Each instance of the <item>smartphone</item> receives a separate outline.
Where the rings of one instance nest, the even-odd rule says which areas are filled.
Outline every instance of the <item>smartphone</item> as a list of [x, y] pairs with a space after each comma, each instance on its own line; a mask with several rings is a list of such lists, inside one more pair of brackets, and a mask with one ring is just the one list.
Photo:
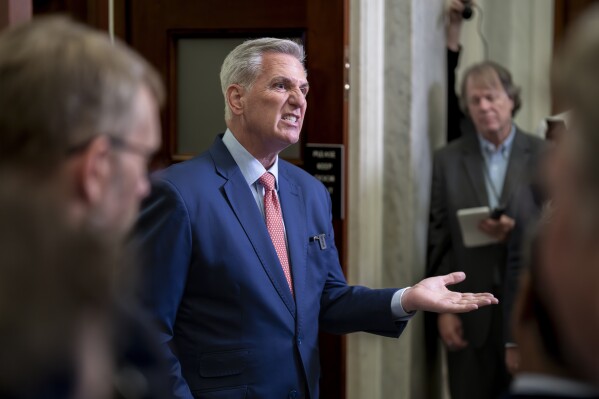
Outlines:
[[490, 218], [498, 221], [505, 212], [505, 208], [501, 207], [498, 207], [494, 208], [490, 215]]

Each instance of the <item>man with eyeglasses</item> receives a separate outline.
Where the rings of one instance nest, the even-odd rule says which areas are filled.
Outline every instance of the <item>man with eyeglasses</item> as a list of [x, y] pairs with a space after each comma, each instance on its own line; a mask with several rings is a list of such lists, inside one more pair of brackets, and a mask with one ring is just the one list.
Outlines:
[[[542, 147], [542, 140], [521, 131], [513, 122], [513, 117], [520, 107], [519, 88], [515, 86], [508, 70], [493, 61], [485, 61], [467, 68], [462, 81], [460, 103], [463, 112], [469, 117], [473, 131], [463, 131], [462, 136], [437, 152], [434, 158], [430, 211], [427, 273], [430, 276], [463, 270], [470, 278], [454, 288], [461, 292], [486, 291], [502, 298], [506, 259], [506, 241], [515, 224], [514, 216], [517, 205], [515, 192], [528, 189], [529, 176], [535, 169]], [[508, 388], [509, 378], [505, 364], [505, 342], [501, 307], [492, 307], [467, 315], [440, 314], [429, 328], [437, 327], [439, 335], [448, 352], [449, 385], [453, 399], [490, 398], [496, 397]], [[466, 247], [457, 212], [488, 206], [490, 213], [482, 217], [477, 227], [487, 244]]]
[[[160, 145], [159, 107], [164, 97], [164, 90], [157, 72], [142, 58], [117, 40], [112, 44], [107, 35], [61, 17], [46, 17], [5, 30], [0, 37], [0, 170], [4, 174], [13, 174], [31, 186], [50, 187], [64, 205], [66, 219], [74, 228], [94, 231], [100, 236], [110, 236], [116, 246], [122, 246], [138, 211], [140, 200], [150, 192], [146, 165]], [[158, 349], [144, 346], [146, 328], [119, 306], [108, 326], [112, 335], [109, 344], [114, 352], [114, 375], [105, 376], [104, 384], [112, 386], [124, 397], [163, 397], [158, 387], [165, 382], [160, 373]], [[85, 370], [77, 370], [74, 379], [80, 374], [85, 374]]]
[[3, 34], [0, 44], [0, 124], [0, 165], [29, 170], [35, 176], [66, 181], [68, 188], [68, 199], [72, 204], [71, 217], [77, 222], [90, 222], [102, 229], [118, 230], [121, 235], [127, 232], [135, 218], [140, 200], [148, 194], [147, 165], [150, 157], [161, 145], [158, 108], [164, 96], [159, 76], [143, 59], [119, 43], [112, 45], [108, 38], [63, 19], [46, 19], [12, 29]]

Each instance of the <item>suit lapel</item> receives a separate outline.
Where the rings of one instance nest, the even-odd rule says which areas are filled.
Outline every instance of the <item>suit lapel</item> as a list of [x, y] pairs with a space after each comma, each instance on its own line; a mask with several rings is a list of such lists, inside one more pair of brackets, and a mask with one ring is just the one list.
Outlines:
[[527, 172], [526, 167], [529, 161], [530, 151], [526, 137], [518, 130], [516, 130], [514, 140], [510, 154], [510, 158], [501, 195], [501, 204], [506, 205], [512, 197], [513, 192], [521, 180], [523, 175]]
[[290, 291], [279, 260], [269, 235], [263, 218], [257, 206], [253, 195], [239, 168], [224, 145], [221, 139], [217, 138], [210, 151], [218, 173], [227, 180], [223, 187], [226, 198], [254, 249], [256, 254], [271, 282], [293, 317], [296, 313], [294, 301]]
[[486, 187], [483, 168], [485, 167], [484, 161], [480, 151], [480, 148], [476, 134], [468, 136], [465, 142], [462, 161], [464, 166], [465, 172], [468, 176], [478, 201], [482, 205], [488, 205], [489, 203]]
[[293, 280], [296, 306], [300, 306], [305, 291], [307, 247], [306, 217], [305, 204], [301, 189], [290, 180], [287, 167], [288, 166], [279, 160], [279, 194], [286, 231], [288, 247], [288, 252]]

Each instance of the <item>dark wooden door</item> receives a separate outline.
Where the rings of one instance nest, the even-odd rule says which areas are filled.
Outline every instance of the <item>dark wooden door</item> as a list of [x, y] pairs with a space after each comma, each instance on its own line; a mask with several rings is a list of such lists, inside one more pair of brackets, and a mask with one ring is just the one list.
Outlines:
[[[172, 162], [188, 157], [178, 151], [177, 127], [177, 41], [184, 38], [209, 37], [262, 36], [266, 35], [299, 37], [304, 40], [307, 56], [308, 79], [311, 87], [308, 99], [308, 109], [302, 135], [302, 143], [346, 144], [346, 105], [344, 99], [344, 51], [347, 41], [347, 0], [297, 0], [291, 1], [269, 0], [205, 0], [201, 1], [181, 0], [130, 0], [116, 2], [118, 15], [123, 17], [116, 22], [117, 33], [153, 63], [165, 77], [169, 100], [164, 115], [164, 146], [161, 154], [164, 162]], [[328, 399], [341, 399], [345, 397], [345, 354], [344, 341], [341, 337], [321, 334], [321, 357], [322, 367], [321, 396]], [[338, 218], [334, 223], [336, 231], [336, 243], [344, 261], [345, 247], [345, 224]], [[301, 166], [303, 162], [303, 150], [298, 156], [290, 160]]]

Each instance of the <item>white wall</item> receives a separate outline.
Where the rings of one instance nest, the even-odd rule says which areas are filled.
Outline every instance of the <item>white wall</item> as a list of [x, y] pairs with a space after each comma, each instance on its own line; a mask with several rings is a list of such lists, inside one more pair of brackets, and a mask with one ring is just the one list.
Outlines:
[[[379, 287], [408, 286], [420, 280], [424, 273], [425, 253], [432, 147], [441, 141], [445, 130], [445, 57], [442, 19], [443, 0], [412, 1], [408, 0], [352, 0], [351, 50], [352, 67], [351, 72], [349, 162], [349, 249], [349, 283]], [[408, 325], [400, 340], [377, 337], [366, 334], [353, 334], [348, 339], [348, 398], [418, 398], [422, 395], [426, 372], [422, 363], [422, 324], [419, 316]]]
[[[540, 120], [550, 114], [551, 108], [549, 86], [549, 70], [552, 54], [553, 32], [553, 18], [554, 0], [476, 0], [483, 12], [482, 32], [488, 43], [488, 58], [505, 66], [512, 72], [514, 81], [522, 88], [522, 100], [523, 106], [515, 120], [521, 128], [531, 133], [535, 132]], [[463, 51], [458, 71], [460, 72], [469, 65], [485, 58], [481, 39], [477, 32], [481, 14], [476, 9], [473, 19], [464, 23], [462, 34]]]

